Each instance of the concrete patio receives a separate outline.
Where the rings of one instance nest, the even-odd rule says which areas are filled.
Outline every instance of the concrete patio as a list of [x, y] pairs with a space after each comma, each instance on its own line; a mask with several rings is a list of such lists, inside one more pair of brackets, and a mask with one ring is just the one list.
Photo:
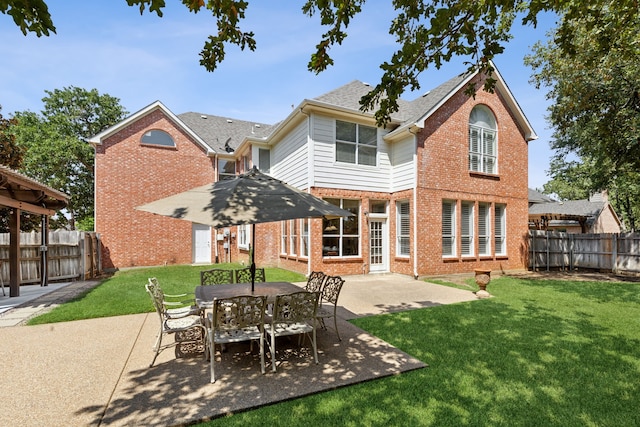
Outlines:
[[[155, 313], [131, 315], [36, 326], [0, 328], [2, 371], [0, 386], [5, 392], [0, 419], [0, 425], [53, 426], [107, 425], [112, 426], [173, 425], [202, 421], [230, 413], [424, 367], [423, 363], [350, 324], [347, 320], [359, 316], [475, 300], [476, 296], [471, 292], [414, 280], [405, 276], [389, 275], [347, 276], [340, 300], [339, 327], [343, 340], [339, 342], [332, 330], [318, 332], [319, 364], [315, 366], [309, 351], [290, 344], [286, 340], [278, 347], [277, 372], [260, 373], [258, 351], [242, 345], [231, 346], [216, 364], [216, 384], [209, 383], [209, 365], [200, 354], [178, 354], [172, 349], [162, 352], [153, 367], [149, 368], [153, 353], [151, 349], [159, 326]], [[43, 306], [35, 299], [0, 316], [0, 320], [16, 311]], [[62, 288], [48, 294], [51, 300], [56, 292], [63, 292]]]

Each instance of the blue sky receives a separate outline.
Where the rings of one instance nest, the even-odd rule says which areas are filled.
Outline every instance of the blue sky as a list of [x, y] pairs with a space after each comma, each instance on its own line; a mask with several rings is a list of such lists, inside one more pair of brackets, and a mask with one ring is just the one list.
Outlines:
[[[127, 6], [125, 0], [80, 1], [76, 0], [48, 0], [49, 7], [58, 34], [39, 38], [31, 34], [24, 36], [8, 15], [0, 15], [0, 104], [5, 118], [17, 111], [41, 111], [45, 91], [74, 86], [98, 91], [118, 98], [131, 114], [159, 99], [176, 114], [192, 111], [266, 123], [274, 123], [283, 119], [305, 98], [313, 98], [355, 79], [376, 85], [382, 73], [378, 65], [389, 58], [396, 48], [388, 29], [393, 12], [390, 1], [371, 0], [364, 5], [364, 12], [351, 23], [346, 41], [330, 50], [336, 64], [319, 75], [307, 71], [307, 63], [323, 31], [318, 22], [320, 17], [309, 18], [301, 13], [302, 0], [278, 2], [251, 1], [243, 29], [256, 32], [257, 46], [256, 52], [228, 47], [225, 62], [212, 74], [199, 65], [199, 53], [208, 35], [216, 32], [215, 22], [206, 10], [193, 15], [178, 1], [169, 1], [162, 18], [147, 12], [141, 16], [137, 8]], [[529, 143], [529, 187], [540, 188], [548, 179], [546, 172], [552, 152], [549, 148], [550, 131], [545, 120], [549, 103], [545, 98], [546, 90], [536, 90], [529, 82], [531, 70], [523, 65], [523, 58], [535, 42], [544, 39], [547, 31], [555, 25], [555, 16], [543, 16], [537, 28], [516, 26], [513, 39], [495, 63], [540, 139]], [[403, 98], [411, 100], [466, 69], [462, 59], [454, 59], [439, 70], [429, 69], [420, 76], [421, 88], [415, 93], [404, 93]]]

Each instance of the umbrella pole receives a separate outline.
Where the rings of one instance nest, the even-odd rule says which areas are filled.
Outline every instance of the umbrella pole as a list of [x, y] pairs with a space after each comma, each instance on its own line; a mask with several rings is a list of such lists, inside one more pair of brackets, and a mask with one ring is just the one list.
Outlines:
[[255, 224], [252, 224], [252, 238], [250, 247], [251, 263], [250, 269], [251, 275], [251, 290], [252, 294], [254, 293], [255, 281], [255, 273], [256, 269], [255, 260]]

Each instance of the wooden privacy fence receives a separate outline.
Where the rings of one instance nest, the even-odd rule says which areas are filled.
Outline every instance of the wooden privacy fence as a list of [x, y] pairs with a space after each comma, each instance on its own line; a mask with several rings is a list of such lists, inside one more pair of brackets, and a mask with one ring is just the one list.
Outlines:
[[[99, 257], [100, 247], [99, 237], [98, 233], [77, 231], [57, 230], [48, 232], [49, 241], [46, 248], [48, 258], [47, 263], [48, 269], [47, 273], [49, 281], [68, 280], [85, 280], [94, 278], [101, 274], [101, 265]], [[21, 271], [21, 284], [41, 282], [40, 262], [42, 249], [40, 232], [33, 232], [29, 233], [20, 233]], [[6, 286], [9, 282], [9, 251], [10, 239], [8, 233], [0, 233], [0, 259], [1, 263], [0, 274]]]
[[552, 231], [530, 230], [529, 235], [529, 267], [534, 270], [545, 269], [563, 269], [572, 270], [580, 268], [619, 273], [640, 273], [640, 233], [596, 234], [577, 234]]

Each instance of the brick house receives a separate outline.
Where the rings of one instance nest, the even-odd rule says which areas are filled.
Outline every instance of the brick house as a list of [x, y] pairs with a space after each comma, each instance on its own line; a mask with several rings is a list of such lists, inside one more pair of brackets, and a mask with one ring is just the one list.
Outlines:
[[537, 137], [497, 69], [495, 93], [480, 91], [472, 98], [463, 93], [470, 81], [482, 88], [484, 76], [476, 73], [457, 76], [415, 100], [400, 102], [400, 109], [385, 128], [376, 127], [373, 114], [359, 111], [359, 99], [372, 88], [356, 80], [316, 98], [303, 100], [282, 122], [271, 125], [197, 113], [174, 114], [158, 100], [90, 140], [96, 149], [96, 231], [102, 235], [104, 268], [234, 261], [247, 262], [250, 235], [248, 226], [215, 231], [205, 226], [134, 210], [137, 206], [220, 179], [229, 179], [255, 165], [264, 172], [353, 212], [354, 218], [337, 220], [310, 219], [256, 225], [256, 250], [257, 265], [277, 266], [306, 273], [315, 270], [341, 275], [393, 272], [414, 276], [468, 272], [478, 268], [496, 270], [515, 270], [526, 268], [526, 238], [528, 227], [528, 142]]

